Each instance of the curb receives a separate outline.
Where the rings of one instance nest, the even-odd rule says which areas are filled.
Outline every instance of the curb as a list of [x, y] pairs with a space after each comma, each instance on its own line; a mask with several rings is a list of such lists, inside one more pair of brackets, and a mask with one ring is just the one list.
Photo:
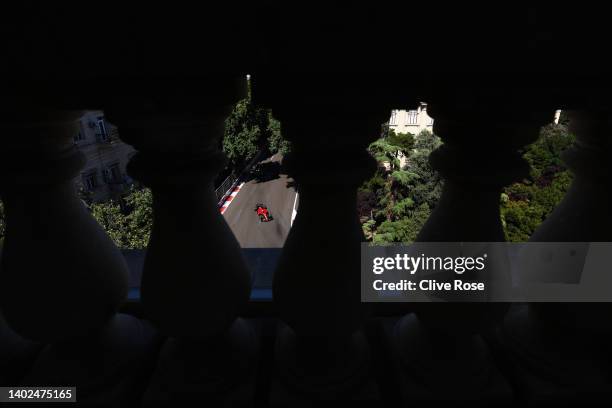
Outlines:
[[221, 205], [219, 209], [222, 215], [229, 206], [233, 200], [245, 183], [243, 181], [242, 183], [236, 186], [232, 189], [230, 194], [225, 196], [223, 204]]
[[229, 204], [225, 204], [233, 199], [244, 183], [245, 182], [241, 182], [244, 176], [256, 162], [260, 160], [264, 150], [260, 150], [251, 161], [247, 165], [236, 178], [229, 189], [225, 193], [217, 204], [222, 214], [224, 212], [223, 205], [226, 209]]

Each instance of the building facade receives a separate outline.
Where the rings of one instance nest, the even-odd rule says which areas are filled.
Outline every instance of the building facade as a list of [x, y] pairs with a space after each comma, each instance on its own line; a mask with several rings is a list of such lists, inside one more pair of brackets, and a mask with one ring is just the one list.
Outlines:
[[76, 189], [93, 202], [102, 202], [111, 199], [117, 199], [127, 192], [133, 182], [126, 172], [126, 166], [129, 159], [135, 152], [133, 148], [119, 139], [117, 128], [106, 120], [102, 111], [88, 111], [80, 118], [80, 126], [78, 134], [74, 136], [74, 143], [85, 156], [87, 160], [79, 176], [75, 178], [74, 182]]
[[395, 133], [410, 133], [416, 136], [424, 130], [427, 130], [433, 133], [433, 119], [427, 113], [427, 103], [421, 102], [418, 108], [414, 110], [392, 110], [389, 122], [389, 129], [395, 130]]
[[[427, 103], [421, 102], [417, 108], [413, 110], [405, 110], [395, 109], [391, 111], [391, 115], [388, 124], [389, 130], [393, 130], [396, 134], [401, 133], [409, 133], [417, 137], [422, 131], [426, 130], [433, 133], [433, 118], [430, 117], [427, 112]], [[398, 158], [400, 162], [400, 168], [404, 168], [407, 163], [407, 157], [400, 153]], [[390, 164], [386, 162], [382, 164], [388, 171], [390, 168]]]

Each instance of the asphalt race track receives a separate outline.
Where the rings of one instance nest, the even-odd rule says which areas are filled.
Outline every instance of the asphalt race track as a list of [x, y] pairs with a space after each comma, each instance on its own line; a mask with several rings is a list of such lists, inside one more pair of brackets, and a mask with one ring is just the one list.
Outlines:
[[[280, 164], [281, 156], [277, 154], [260, 163], [265, 175], [248, 180], [241, 189], [223, 215], [242, 248], [282, 248], [287, 237], [291, 224], [291, 219], [296, 198], [296, 191], [291, 185], [292, 180], [284, 174], [280, 174]], [[270, 212], [274, 219], [269, 222], [260, 222], [254, 210], [258, 202], [265, 204]]]

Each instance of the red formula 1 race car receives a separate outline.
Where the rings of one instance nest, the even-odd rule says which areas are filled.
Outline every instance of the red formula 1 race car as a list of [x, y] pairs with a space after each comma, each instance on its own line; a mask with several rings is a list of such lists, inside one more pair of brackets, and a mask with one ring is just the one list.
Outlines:
[[257, 203], [255, 209], [256, 212], [260, 219], [260, 222], [268, 222], [272, 220], [273, 218], [269, 211], [265, 205], [261, 203]]

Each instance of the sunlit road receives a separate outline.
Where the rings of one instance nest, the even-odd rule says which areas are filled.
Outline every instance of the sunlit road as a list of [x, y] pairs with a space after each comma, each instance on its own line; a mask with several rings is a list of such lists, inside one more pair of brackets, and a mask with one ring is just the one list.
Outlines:
[[[296, 190], [291, 186], [287, 186], [292, 180], [283, 174], [278, 174], [281, 156], [277, 154], [261, 162], [262, 166], [270, 176], [260, 180], [254, 179], [247, 181], [232, 202], [223, 215], [240, 244], [242, 248], [282, 248], [289, 232], [293, 210], [296, 203]], [[257, 203], [262, 203], [266, 205], [274, 219], [269, 222], [260, 222], [254, 210]]]

